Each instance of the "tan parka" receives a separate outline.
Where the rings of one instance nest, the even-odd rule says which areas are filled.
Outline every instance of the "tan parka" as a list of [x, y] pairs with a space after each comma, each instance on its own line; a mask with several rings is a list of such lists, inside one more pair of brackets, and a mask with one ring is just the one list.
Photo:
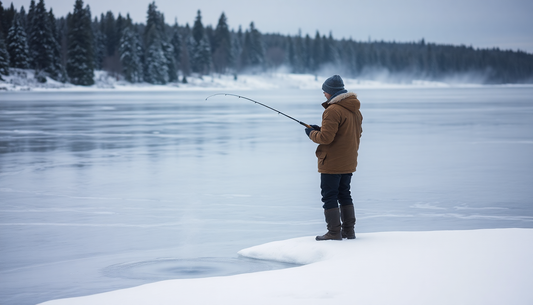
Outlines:
[[356, 170], [357, 164], [358, 149], [362, 132], [362, 122], [363, 118], [360, 109], [360, 102], [355, 94], [351, 92], [347, 92], [334, 97], [330, 100], [322, 104], [325, 109], [323, 113], [321, 131], [312, 131], [309, 135], [310, 139], [315, 143], [320, 144], [317, 148], [316, 153], [318, 160], [318, 172], [328, 174], [341, 174], [352, 173]]

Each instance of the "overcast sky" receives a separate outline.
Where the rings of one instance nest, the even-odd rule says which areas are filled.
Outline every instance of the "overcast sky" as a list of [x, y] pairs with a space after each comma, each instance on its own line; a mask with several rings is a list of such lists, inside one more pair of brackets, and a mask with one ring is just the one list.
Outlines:
[[[201, 11], [203, 24], [215, 27], [222, 12], [226, 14], [230, 28], [237, 30], [240, 25], [245, 30], [252, 21], [261, 33], [275, 33], [295, 35], [299, 31], [314, 37], [317, 30], [323, 35], [331, 32], [336, 39], [351, 38], [358, 40], [379, 40], [404, 42], [417, 41], [423, 38], [428, 42], [451, 44], [462, 44], [479, 48], [487, 48], [498, 47], [502, 49], [522, 50], [533, 54], [533, 0], [336, 0], [332, 1], [316, 0], [227, 0], [223, 1], [207, 0], [157, 0], [156, 4], [159, 10], [164, 13], [166, 22], [172, 25], [176, 17], [179, 25], [193, 24], [198, 9]], [[117, 16], [119, 12], [124, 16], [129, 13], [134, 22], [146, 23], [146, 12], [150, 0], [84, 0], [84, 4], [90, 6], [93, 17], [110, 10]], [[56, 17], [64, 16], [73, 10], [75, 0], [45, 0], [46, 9], [53, 8]], [[14, 0], [13, 3], [18, 10], [22, 5], [28, 10], [30, 0]], [[2, 0], [4, 7], [8, 6], [12, 1]]]

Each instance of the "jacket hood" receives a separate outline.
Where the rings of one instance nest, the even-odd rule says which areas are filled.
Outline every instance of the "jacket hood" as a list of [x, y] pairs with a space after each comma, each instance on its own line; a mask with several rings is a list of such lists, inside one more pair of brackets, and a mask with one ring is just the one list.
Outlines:
[[352, 92], [348, 92], [346, 93], [340, 94], [334, 97], [330, 100], [323, 103], [322, 105], [325, 109], [326, 108], [333, 104], [336, 104], [341, 106], [354, 113], [360, 109], [360, 102], [357, 98], [356, 94]]

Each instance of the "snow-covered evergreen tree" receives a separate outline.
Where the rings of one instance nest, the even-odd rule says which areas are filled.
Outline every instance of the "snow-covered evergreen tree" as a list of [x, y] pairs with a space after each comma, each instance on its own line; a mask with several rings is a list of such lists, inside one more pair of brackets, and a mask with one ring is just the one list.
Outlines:
[[324, 43], [321, 38], [319, 31], [317, 30], [316, 32], [315, 39], [313, 40], [311, 52], [311, 70], [313, 71], [317, 71], [321, 65], [323, 63], [326, 61], [324, 57], [325, 57], [324, 50]]
[[127, 25], [127, 20], [119, 13], [117, 17], [115, 22], [116, 32], [116, 38], [115, 36], [116, 42], [115, 42], [117, 50], [119, 47], [120, 41], [122, 37], [122, 34], [124, 30]]
[[26, 33], [28, 40], [28, 46], [30, 53], [29, 52], [30, 58], [30, 65], [33, 66], [33, 60], [32, 56], [33, 56], [31, 51], [33, 48], [33, 42], [30, 38], [30, 36], [33, 30], [33, 20], [35, 13], [36, 8], [35, 1], [31, 0], [27, 16], [26, 17]]
[[292, 37], [288, 35], [287, 40], [287, 50], [288, 62], [294, 73], [295, 69], [294, 68], [296, 62], [297, 54], [296, 56], [294, 41]]
[[67, 38], [68, 42], [67, 51], [67, 73], [70, 80], [73, 84], [86, 86], [94, 84], [94, 70], [93, 47], [93, 38], [91, 26], [91, 15], [89, 7], [83, 8], [83, 0], [76, 0], [73, 13], [69, 13], [67, 19], [68, 29]]
[[183, 71], [184, 76], [189, 76], [192, 72], [192, 61], [191, 54], [193, 54], [193, 49], [195, 42], [192, 36], [192, 32], [188, 23], [187, 23], [182, 32], [182, 43], [183, 41], [181, 56], [181, 60], [180, 65], [182, 73]]
[[209, 74], [211, 67], [212, 60], [211, 55], [211, 49], [209, 41], [204, 29], [201, 19], [202, 19], [200, 10], [198, 10], [197, 15], [192, 31], [192, 36], [194, 40], [193, 52], [192, 57], [192, 63], [193, 71], [202, 74]]
[[150, 83], [155, 84], [164, 84], [168, 83], [168, 67], [166, 64], [166, 59], [163, 51], [160, 45], [154, 44], [149, 47], [146, 53], [146, 67], [145, 80]]
[[213, 55], [213, 63], [216, 71], [220, 73], [225, 73], [232, 66], [234, 58], [232, 52], [232, 43], [231, 34], [227, 23], [227, 19], [224, 13], [220, 17], [214, 34]]
[[134, 32], [133, 28], [134, 27], [130, 25], [124, 29], [120, 43], [119, 50], [120, 57], [122, 68], [123, 73], [126, 80], [133, 83], [140, 82], [143, 80], [143, 75], [142, 64], [138, 48], [139, 43], [137, 33]]
[[168, 74], [168, 81], [171, 82], [176, 82], [178, 79], [178, 71], [176, 67], [175, 54], [173, 45], [167, 42], [163, 41], [162, 44], [162, 48], [165, 58], [167, 64]]
[[177, 76], [178, 78], [177, 72], [176, 63], [174, 55], [174, 48], [172, 44], [168, 40], [166, 32], [166, 28], [164, 18], [164, 14], [158, 13], [159, 17], [158, 21], [159, 25], [158, 30], [159, 28], [159, 32], [161, 39], [161, 45], [165, 58], [167, 66], [168, 76], [168, 81], [173, 82], [177, 81]]
[[25, 69], [29, 68], [30, 61], [27, 41], [26, 34], [20, 22], [21, 17], [18, 13], [14, 19], [11, 27], [9, 30], [7, 40], [7, 49], [9, 53], [10, 57], [10, 67]]
[[172, 45], [174, 53], [173, 54], [175, 65], [177, 72], [181, 67], [181, 57], [183, 44], [182, 43], [181, 36], [179, 32], [179, 28], [176, 19], [175, 23], [172, 28], [172, 32], [170, 42], [171, 46]]
[[144, 61], [145, 65], [144, 70], [144, 80], [150, 83], [157, 84], [166, 84], [169, 80], [169, 65], [168, 58], [171, 58], [173, 51], [170, 45], [166, 42], [166, 38], [164, 26], [164, 18], [160, 12], [158, 12], [154, 1], [148, 5], [147, 20], [144, 36], [145, 47], [146, 45]]
[[294, 37], [293, 44], [294, 42], [294, 49], [295, 55], [292, 62], [290, 63], [292, 64], [293, 72], [298, 73], [302, 73], [305, 71], [304, 58], [304, 57], [306, 53], [305, 46], [303, 42], [303, 39], [301, 35], [301, 31], [300, 33], [299, 31], [298, 36]]
[[242, 66], [241, 59], [242, 59], [241, 55], [244, 42], [244, 35], [242, 31], [242, 27], [240, 25], [237, 32], [233, 35], [232, 40], [232, 56], [234, 59], [233, 67], [238, 71], [241, 70]]
[[7, 37], [8, 33], [13, 21], [15, 14], [17, 13], [15, 8], [14, 7], [13, 3], [11, 3], [10, 7], [5, 9], [3, 7], [0, 0], [0, 28], [2, 32], [4, 39]]
[[23, 5], [21, 7], [18, 14], [20, 15], [20, 23], [23, 28], [26, 32], [26, 37], [27, 35], [27, 29], [26, 31], [27, 25], [27, 15]]
[[105, 36], [106, 56], [114, 56], [118, 42], [117, 39], [117, 31], [115, 18], [113, 12], [108, 11], [101, 22], [102, 22], [104, 26]]
[[4, 8], [1, 0], [0, 3], [0, 34], [1, 32], [2, 36], [7, 37], [7, 30], [10, 28], [5, 28], [9, 26], [5, 21], [4, 12]]
[[200, 42], [195, 45], [195, 50], [193, 55], [193, 59], [194, 67], [196, 67], [196, 71], [202, 75], [206, 75], [210, 73], [212, 64], [211, 50], [208, 38], [205, 35]]
[[55, 70], [54, 61], [54, 56], [53, 52], [55, 41], [52, 34], [49, 15], [45, 8], [44, 0], [39, 0], [39, 2], [35, 7], [32, 20], [30, 20], [31, 24], [31, 31], [29, 34], [29, 38], [30, 52], [32, 60], [32, 67], [38, 72], [44, 72], [56, 78], [60, 71]]
[[6, 45], [3, 38], [3, 34], [4, 33], [0, 32], [0, 80], [3, 80], [2, 75], [9, 75], [9, 56], [8, 52], [6, 48]]
[[[94, 64], [94, 68], [97, 70], [102, 70], [106, 51], [105, 44], [106, 38], [105, 40], [105, 35], [102, 30], [103, 22], [99, 22], [97, 17], [95, 17], [92, 23], [93, 36], [94, 42], [93, 40]], [[103, 13], [102, 16], [103, 19]]]
[[308, 33], [305, 37], [304, 40], [304, 51], [305, 51], [302, 57], [303, 59], [304, 71], [307, 73], [311, 72], [313, 68], [313, 60], [312, 56], [313, 40]]
[[147, 45], [147, 49], [145, 53], [145, 72], [144, 79], [148, 82], [154, 84], [165, 84], [169, 81], [168, 72], [168, 67], [165, 55], [162, 46], [161, 40], [156, 28], [152, 26], [147, 34], [149, 42]]
[[255, 27], [253, 22], [251, 22], [249, 31], [246, 31], [244, 38], [243, 49], [241, 55], [241, 60], [243, 65], [255, 68], [262, 68], [265, 60], [264, 55], [264, 48], [262, 40], [261, 34]]
[[[104, 39], [104, 55], [102, 63], [102, 69], [114, 73], [120, 73], [122, 69], [120, 65], [120, 57], [118, 50], [122, 33], [119, 31], [123, 31], [123, 19], [119, 13], [119, 18], [116, 19], [113, 12], [109, 11], [105, 14], [101, 14], [100, 27], [101, 34], [104, 34], [100, 38]], [[98, 50], [101, 46], [97, 46]]]
[[65, 70], [62, 64], [61, 55], [61, 50], [60, 39], [59, 34], [57, 28], [56, 19], [53, 13], [52, 9], [48, 12], [50, 23], [51, 32], [52, 38], [52, 61], [51, 70], [50, 74], [53, 79], [65, 81], [66, 80], [65, 75]]
[[60, 61], [63, 73], [63, 79], [61, 79], [62, 83], [68, 81], [68, 77], [66, 72], [67, 52], [67, 22], [66, 17], [62, 17], [58, 19], [56, 19], [56, 24], [58, 43], [59, 43], [61, 52], [60, 53]]
[[341, 63], [340, 58], [339, 50], [337, 46], [337, 42], [333, 37], [331, 31], [328, 38], [327, 39], [324, 35], [322, 39], [324, 42], [324, 62], [326, 63], [337, 64]]

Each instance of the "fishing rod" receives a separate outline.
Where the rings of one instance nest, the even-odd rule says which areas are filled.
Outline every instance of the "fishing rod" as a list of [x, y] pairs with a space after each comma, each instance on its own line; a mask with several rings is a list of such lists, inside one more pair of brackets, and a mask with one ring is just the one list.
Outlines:
[[210, 98], [211, 97], [221, 95], [228, 96], [232, 96], [248, 100], [255, 103], [265, 107], [278, 113], [286, 117], [295, 121], [304, 126], [308, 128], [314, 128], [309, 125], [294, 118], [280, 111], [269, 106], [249, 98], [239, 95], [227, 93], [218, 93], [207, 97], [206, 100]]

